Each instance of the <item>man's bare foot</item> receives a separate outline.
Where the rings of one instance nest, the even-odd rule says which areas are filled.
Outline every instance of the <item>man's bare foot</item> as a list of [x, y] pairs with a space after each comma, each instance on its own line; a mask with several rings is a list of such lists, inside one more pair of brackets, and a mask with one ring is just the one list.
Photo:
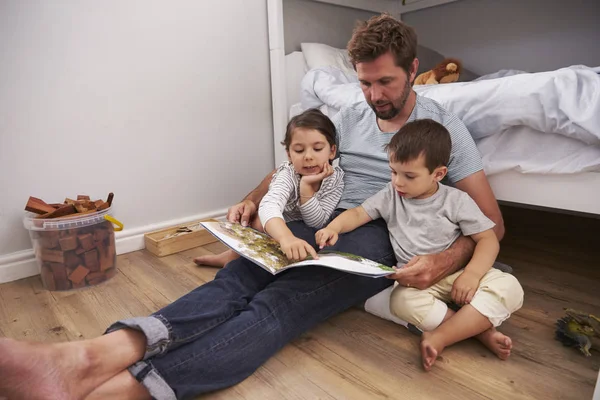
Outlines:
[[506, 360], [510, 356], [512, 347], [512, 340], [507, 336], [498, 331], [492, 327], [477, 336], [477, 339], [502, 360]]
[[79, 346], [74, 343], [42, 344], [17, 341], [10, 339], [0, 339], [0, 398], [5, 397], [12, 400], [43, 400], [47, 399], [62, 400], [82, 399], [92, 391], [91, 383], [87, 378], [90, 374], [92, 369], [92, 363], [85, 347]]
[[217, 255], [207, 255], [196, 257], [194, 260], [195, 263], [200, 266], [208, 266], [221, 268], [225, 266], [229, 262], [235, 260], [240, 256], [232, 250], [228, 250], [224, 252]]
[[429, 332], [423, 332], [421, 339], [420, 347], [421, 351], [423, 366], [426, 371], [430, 371], [437, 358], [441, 354], [444, 349], [443, 343], [433, 334]]

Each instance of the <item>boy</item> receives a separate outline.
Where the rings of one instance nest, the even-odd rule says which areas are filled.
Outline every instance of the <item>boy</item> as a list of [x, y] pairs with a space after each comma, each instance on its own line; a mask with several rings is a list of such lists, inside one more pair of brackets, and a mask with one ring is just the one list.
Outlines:
[[[447, 173], [451, 147], [450, 135], [444, 126], [432, 120], [426, 119], [407, 123], [394, 136], [387, 146], [392, 177], [390, 183], [381, 191], [368, 199], [360, 206], [346, 211], [336, 218], [326, 227], [316, 233], [317, 244], [321, 247], [335, 244], [340, 233], [348, 232], [377, 218], [382, 218], [386, 221], [395, 255], [399, 263], [403, 264], [420, 255], [438, 253], [448, 248], [460, 235], [469, 236], [476, 242], [475, 254], [465, 268], [443, 279], [424, 291], [398, 285], [393, 289], [390, 301], [390, 310], [395, 316], [422, 329], [421, 353], [425, 370], [429, 370], [445, 347], [467, 338], [475, 336], [501, 359], [507, 359], [512, 344], [509, 338], [494, 329], [522, 306], [523, 289], [513, 276], [491, 268], [499, 251], [499, 243], [493, 231], [494, 223], [486, 217], [466, 193], [440, 183]], [[464, 307], [455, 313], [445, 304], [451, 300]]]

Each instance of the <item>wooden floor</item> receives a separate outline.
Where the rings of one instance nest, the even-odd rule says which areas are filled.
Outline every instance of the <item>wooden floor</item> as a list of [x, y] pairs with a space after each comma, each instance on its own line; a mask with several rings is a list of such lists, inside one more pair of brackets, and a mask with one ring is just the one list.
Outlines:
[[[600, 315], [600, 220], [511, 208], [503, 208], [508, 233], [502, 244], [500, 260], [513, 266], [526, 292], [524, 307], [502, 326], [501, 330], [512, 337], [515, 346], [512, 357], [506, 362], [499, 361], [477, 342], [469, 340], [446, 350], [432, 372], [426, 373], [421, 370], [417, 337], [400, 327], [356, 309], [352, 309], [320, 325], [287, 346], [248, 379], [235, 387], [204, 396], [211, 399], [476, 399], [591, 399], [600, 363], [600, 352], [594, 351], [590, 359], [554, 340], [554, 322], [563, 315], [563, 308], [571, 307]], [[191, 259], [197, 255], [220, 251], [223, 247], [217, 243], [159, 259], [144, 250], [119, 257], [118, 265], [120, 273], [112, 280], [95, 288], [65, 293], [43, 291], [39, 276], [0, 285], [0, 335], [21, 339], [51, 341], [76, 340], [98, 336], [113, 321], [122, 318], [147, 315], [214, 277], [216, 270], [195, 267]]]

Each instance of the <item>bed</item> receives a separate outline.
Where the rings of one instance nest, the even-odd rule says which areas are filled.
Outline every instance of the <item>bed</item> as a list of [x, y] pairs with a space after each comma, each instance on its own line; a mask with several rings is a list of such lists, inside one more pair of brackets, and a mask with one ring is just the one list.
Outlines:
[[[522, 74], [518, 71], [503, 70], [488, 76], [479, 77], [467, 70], [461, 76], [460, 82], [453, 84], [414, 87], [419, 94], [433, 98], [461, 117], [475, 138], [484, 162], [484, 167], [497, 199], [502, 203], [583, 214], [600, 219], [600, 98], [600, 68], [588, 69], [584, 72], [574, 68], [540, 74]], [[351, 101], [360, 97], [353, 70], [342, 48], [330, 46], [323, 42], [311, 42], [296, 38], [301, 44], [300, 51], [290, 51], [286, 55], [283, 46], [283, 1], [269, 1], [269, 11], [274, 124], [274, 152], [277, 165], [287, 157], [280, 144], [282, 133], [289, 118], [309, 107], [318, 107], [332, 116], [340, 105], [338, 101]], [[429, 69], [443, 56], [433, 50], [419, 46], [418, 54], [423, 70]], [[509, 84], [521, 93], [494, 97], [499, 88]], [[523, 110], [498, 105], [515, 102], [515, 98], [530, 100]], [[589, 88], [582, 101], [580, 92], [566, 93], [564, 86]], [[547, 113], [547, 118], [537, 120], [526, 116], [540, 110]], [[569, 95], [574, 99], [565, 106], [561, 105]], [[338, 89], [337, 98], [331, 96], [332, 88]], [[547, 99], [539, 104], [532, 101], [536, 98]], [[546, 109], [560, 103], [550, 114]], [[485, 129], [481, 127], [484, 112]], [[570, 85], [573, 78], [577, 81], [575, 86]]]

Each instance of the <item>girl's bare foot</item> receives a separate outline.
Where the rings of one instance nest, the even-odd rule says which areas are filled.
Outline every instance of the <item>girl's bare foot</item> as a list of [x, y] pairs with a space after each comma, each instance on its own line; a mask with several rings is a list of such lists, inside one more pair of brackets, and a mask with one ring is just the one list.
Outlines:
[[507, 336], [498, 331], [492, 327], [477, 336], [477, 339], [502, 360], [506, 360], [510, 356], [512, 347], [512, 340]]
[[8, 339], [0, 339], [0, 398], [5, 397], [12, 400], [40, 400], [44, 399], [63, 400], [82, 399], [93, 390], [93, 383], [88, 379], [93, 369], [89, 354], [83, 346], [74, 345], [70, 343], [50, 344], [43, 344], [24, 342]]
[[208, 266], [221, 268], [225, 266], [229, 262], [235, 260], [240, 256], [232, 250], [228, 250], [224, 252], [217, 255], [207, 255], [196, 257], [194, 260], [195, 263], [200, 266]]
[[426, 371], [430, 371], [437, 358], [441, 354], [444, 349], [444, 343], [438, 339], [435, 334], [429, 332], [425, 332], [422, 334], [420, 346], [422, 358], [423, 366]]

